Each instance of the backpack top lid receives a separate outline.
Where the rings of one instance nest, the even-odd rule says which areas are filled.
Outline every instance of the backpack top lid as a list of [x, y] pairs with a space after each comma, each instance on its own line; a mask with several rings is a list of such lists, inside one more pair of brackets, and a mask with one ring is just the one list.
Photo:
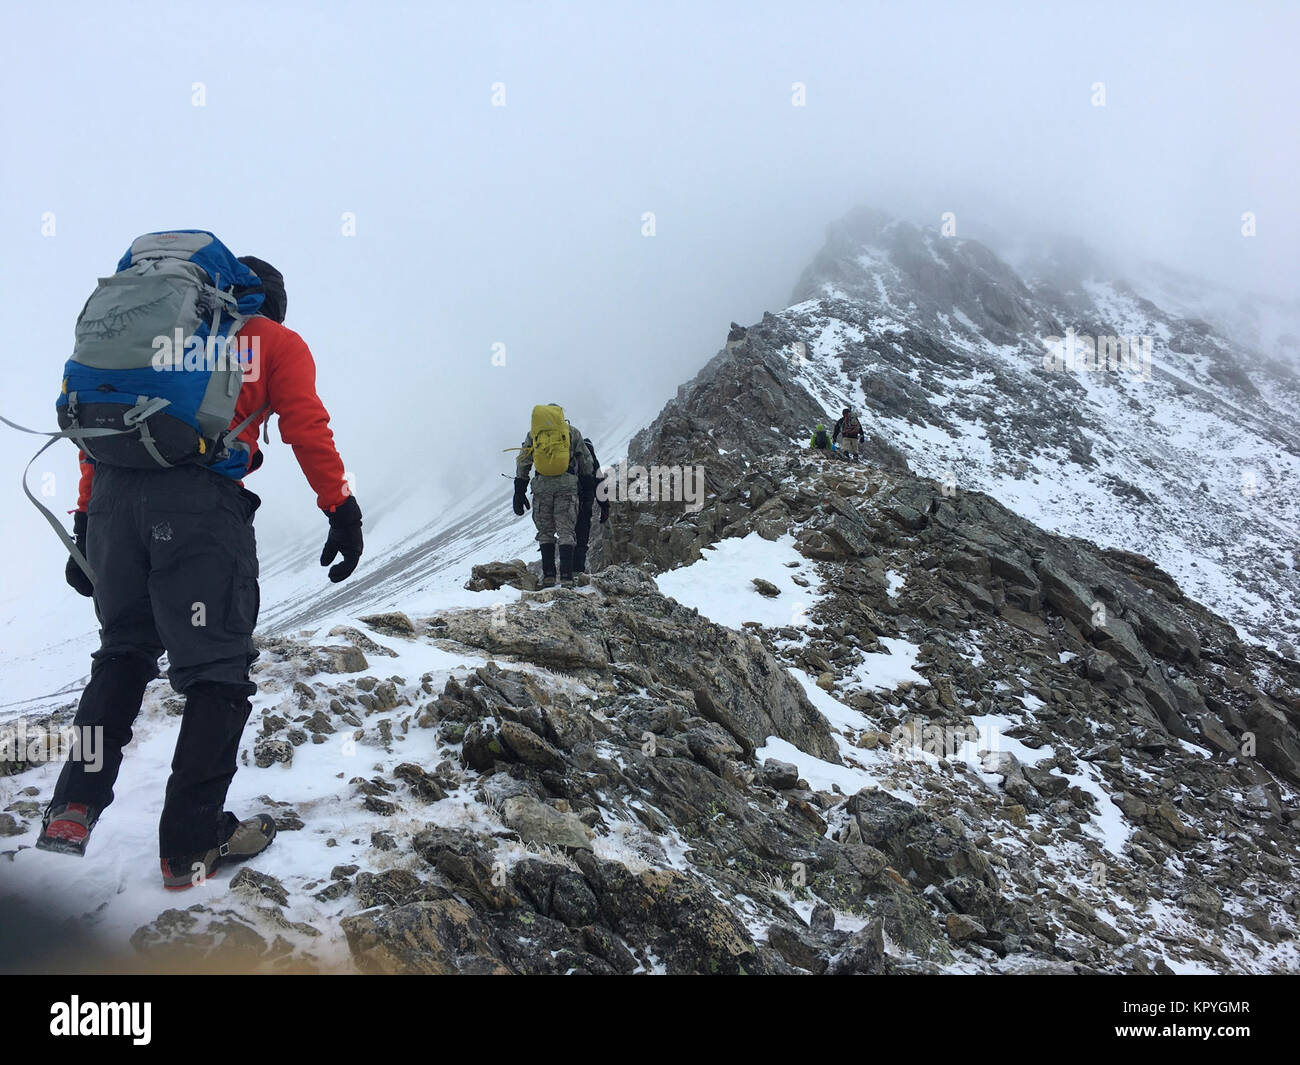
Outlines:
[[236, 289], [238, 315], [245, 318], [258, 312], [265, 298], [262, 283], [254, 271], [238, 260], [228, 248], [210, 231], [177, 229], [148, 233], [136, 238], [119, 261], [116, 268], [117, 274], [149, 259], [175, 258], [189, 261], [203, 270], [213, 285], [223, 290]]

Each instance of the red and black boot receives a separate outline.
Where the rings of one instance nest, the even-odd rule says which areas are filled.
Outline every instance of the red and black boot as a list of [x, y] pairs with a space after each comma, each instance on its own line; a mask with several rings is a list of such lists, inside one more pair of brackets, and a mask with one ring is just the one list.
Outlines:
[[98, 811], [84, 803], [65, 803], [56, 811], [47, 808], [43, 821], [41, 833], [35, 845], [38, 849], [80, 856], [84, 856], [90, 833], [98, 818]]

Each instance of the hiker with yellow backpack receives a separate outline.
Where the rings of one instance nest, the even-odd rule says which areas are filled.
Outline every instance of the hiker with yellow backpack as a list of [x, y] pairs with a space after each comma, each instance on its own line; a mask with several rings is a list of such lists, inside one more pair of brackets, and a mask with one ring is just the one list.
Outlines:
[[567, 420], [562, 407], [556, 403], [533, 407], [530, 430], [524, 439], [516, 465], [513, 504], [514, 514], [521, 516], [531, 507], [526, 497], [530, 469], [535, 471], [532, 481], [532, 510], [542, 561], [542, 587], [553, 587], [557, 581], [557, 545], [559, 583], [570, 588], [574, 582], [574, 556], [579, 505], [579, 487], [595, 477], [594, 459], [582, 433]]

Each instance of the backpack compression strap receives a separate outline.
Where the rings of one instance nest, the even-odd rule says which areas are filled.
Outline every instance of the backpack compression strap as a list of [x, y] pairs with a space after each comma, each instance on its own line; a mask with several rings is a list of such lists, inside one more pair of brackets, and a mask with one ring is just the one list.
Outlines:
[[55, 432], [47, 432], [30, 429], [0, 416], [0, 421], [18, 430], [29, 434], [51, 437], [29, 461], [23, 472], [21, 481], [24, 493], [28, 499], [43, 515], [79, 567], [93, 584], [95, 577], [88, 561], [76, 545], [75, 539], [68, 534], [57, 517], [33, 495], [28, 486], [27, 476], [31, 466], [47, 449], [60, 439], [67, 438], [77, 440], [121, 434], [124, 430], [102, 428], [98, 429], [72, 429]]
[[[0, 416], [0, 422], [28, 434], [46, 436], [50, 438], [29, 461], [23, 472], [21, 481], [24, 493], [28, 499], [43, 515], [79, 567], [93, 584], [95, 580], [94, 572], [84, 554], [77, 548], [75, 539], [68, 534], [57, 516], [34, 496], [28, 487], [27, 476], [31, 466], [47, 449], [60, 439], [71, 439], [81, 444], [84, 440], [119, 435], [138, 430], [142, 442], [153, 458], [164, 467], [170, 468], [174, 465], [167, 462], [157, 450], [153, 438], [149, 433], [145, 419], [171, 402], [164, 399], [146, 400], [141, 396], [141, 405], [131, 409], [124, 418], [128, 425], [126, 429], [96, 428], [72, 428], [56, 432], [48, 432], [31, 429]], [[222, 446], [226, 447], [269, 407], [264, 405], [222, 436]]]

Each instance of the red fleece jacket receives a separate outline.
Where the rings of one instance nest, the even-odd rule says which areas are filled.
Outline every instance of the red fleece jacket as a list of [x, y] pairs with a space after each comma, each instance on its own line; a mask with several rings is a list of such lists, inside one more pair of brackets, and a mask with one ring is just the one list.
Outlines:
[[[258, 438], [261, 425], [272, 414], [278, 415], [280, 433], [284, 441], [291, 445], [301, 469], [317, 495], [317, 503], [326, 513], [335, 510], [351, 494], [344, 476], [344, 465], [335, 447], [327, 411], [315, 391], [315, 363], [307, 344], [297, 333], [264, 317], [254, 317], [240, 330], [240, 337], [256, 342], [260, 368], [254, 379], [245, 379], [238, 399], [232, 427], [259, 408], [268, 408], [238, 436], [250, 449], [250, 466], [258, 452]], [[80, 453], [81, 474], [76, 510], [85, 512], [91, 495], [94, 465]]]

